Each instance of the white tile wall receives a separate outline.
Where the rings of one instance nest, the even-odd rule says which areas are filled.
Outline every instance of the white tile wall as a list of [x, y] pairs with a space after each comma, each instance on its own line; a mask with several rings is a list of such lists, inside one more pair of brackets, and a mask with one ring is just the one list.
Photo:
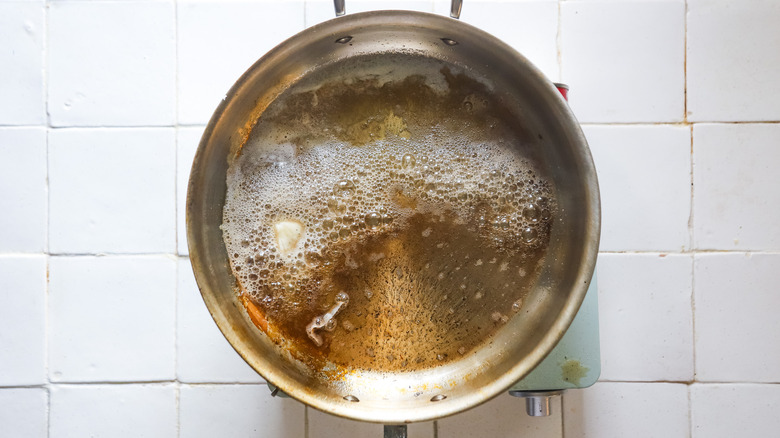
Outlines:
[[642, 1], [628, 2], [617, 0], [587, 2], [561, 1], [561, 39], [562, 79], [572, 87], [570, 98], [572, 108], [580, 121], [603, 123], [628, 122], [677, 122], [683, 120], [684, 113], [685, 5], [683, 1]]
[[780, 229], [777, 225], [780, 212], [780, 174], [777, 170], [780, 159], [780, 148], [777, 143], [780, 136], [780, 124], [696, 124], [693, 129], [694, 173], [693, 224], [694, 243], [697, 249], [712, 250], [780, 250]]
[[602, 382], [584, 390], [566, 392], [563, 397], [564, 413], [564, 435], [568, 438], [623, 438], [627, 437], [644, 438], [686, 438], [690, 436], [688, 412], [688, 387], [683, 384], [657, 383], [620, 383]]
[[49, 133], [50, 233], [50, 249], [52, 253], [83, 254], [110, 253], [171, 253], [175, 247], [175, 136], [172, 128], [149, 128], [141, 129], [114, 128], [110, 129], [54, 129]]
[[45, 122], [44, 71], [45, 11], [43, 5], [30, 2], [22, 4], [18, 3], [2, 2], [0, 6], [0, 39], [3, 43], [0, 47], [0, 65], [3, 73], [0, 82], [0, 125], [39, 124]]
[[182, 385], [179, 398], [179, 421], [180, 425], [179, 436], [183, 438], [207, 438], [223, 436], [229, 431], [230, 436], [243, 437], [264, 437], [297, 438], [305, 436], [304, 405], [291, 399], [271, 397], [268, 388], [264, 385]]
[[174, 4], [170, 1], [148, 2], [144, 1], [91, 2], [63, 1], [48, 4], [48, 110], [50, 121], [54, 126], [150, 126], [170, 125], [174, 122], [176, 63], [174, 20]]
[[183, 1], [178, 2], [176, 20], [178, 32], [178, 120], [182, 125], [205, 124], [237, 78], [270, 49], [304, 28], [303, 0], [251, 1]]
[[[549, 78], [556, 82], [560, 82], [560, 68], [558, 58], [558, 50], [557, 37], [559, 29], [559, 9], [557, 0], [535, 0], [531, 1], [464, 1], [460, 20], [484, 30], [510, 45], [526, 57]], [[437, 14], [448, 16], [450, 11], [450, 1], [436, 0], [435, 5]]]
[[42, 255], [24, 256], [1, 255], [0, 260], [0, 386], [40, 385], [45, 383], [45, 360], [46, 340], [45, 336], [46, 318], [46, 257]]
[[780, 3], [774, 0], [754, 0], [747, 2], [724, 0], [688, 0], [687, 76], [688, 118], [693, 121], [780, 121], [780, 101], [777, 97], [777, 68], [780, 63], [780, 50], [776, 50], [780, 43]]
[[46, 389], [42, 388], [18, 388], [8, 389], [2, 388], [0, 392], [0, 426], [2, 435], [9, 437], [48, 438], [48, 415], [47, 411], [48, 397]]
[[46, 130], [42, 127], [32, 127], [30, 128], [0, 128], [0, 191], [3, 195], [0, 199], [0, 211], [7, 213], [0, 215], [0, 252], [42, 252], [46, 249], [47, 213], [47, 155]]
[[51, 257], [49, 268], [49, 372], [51, 380], [61, 382], [104, 382], [161, 381], [174, 380], [176, 263], [171, 256], [122, 256], [90, 257]]
[[[285, 437], [380, 436], [381, 427], [335, 418], [289, 400], [271, 399], [260, 377], [246, 365], [221, 336], [200, 298], [186, 258], [184, 210], [189, 167], [204, 124], [237, 77], [268, 49], [303, 28], [334, 17], [330, 0], [124, 0], [120, 1], [0, 0], [0, 437], [251, 436]], [[463, 7], [462, 20], [493, 33], [522, 52], [552, 79], [570, 83], [572, 111], [584, 123], [601, 182], [603, 225], [599, 271], [603, 380], [586, 391], [571, 391], [553, 405], [553, 417], [533, 420], [523, 414], [523, 400], [503, 395], [465, 414], [410, 427], [410, 437], [532, 436], [549, 437], [666, 437], [777, 436], [780, 401], [780, 326], [776, 317], [780, 261], [780, 172], [780, 91], [775, 78], [780, 70], [780, 4], [771, 0], [468, 0]], [[389, 8], [448, 13], [448, 0], [347, 0], [348, 13]]]
[[777, 436], [780, 425], [780, 418], [777, 414], [780, 409], [780, 385], [728, 384], [694, 384], [691, 388], [692, 414], [692, 438], [728, 438], [736, 436], [753, 437], [772, 437]]
[[693, 377], [693, 330], [691, 302], [692, 296], [692, 285], [691, 280], [693, 265], [691, 256], [680, 254], [601, 254], [598, 267], [600, 327], [602, 366], [601, 379], [615, 381], [691, 381]]
[[696, 375], [698, 381], [731, 382], [765, 382], [780, 383], [780, 318], [776, 315], [780, 305], [780, 254], [740, 253], [721, 254], [697, 254], [695, 258], [694, 279], [696, 338]]
[[150, 385], [128, 384], [126, 385], [54, 385], [51, 390], [51, 401], [49, 417], [49, 438], [82, 437], [107, 438], [133, 438], [137, 437], [164, 438], [176, 436], [177, 432], [176, 403], [176, 389], [174, 385]]
[[602, 222], [601, 251], [680, 251], [690, 246], [689, 225], [691, 198], [691, 177], [690, 128], [683, 126], [658, 125], [626, 126], [601, 126], [590, 125], [583, 128], [592, 152], [598, 175], [602, 205]]

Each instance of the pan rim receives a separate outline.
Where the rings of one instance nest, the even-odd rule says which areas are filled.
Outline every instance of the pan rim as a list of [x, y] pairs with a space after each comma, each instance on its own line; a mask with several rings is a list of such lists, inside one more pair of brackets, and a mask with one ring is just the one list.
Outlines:
[[[272, 384], [280, 388], [293, 398], [321, 411], [346, 418], [376, 423], [395, 424], [433, 420], [455, 414], [483, 403], [505, 391], [539, 364], [558, 342], [575, 316], [583, 299], [595, 267], [600, 233], [600, 204], [595, 169], [584, 137], [574, 116], [561, 98], [559, 113], [565, 123], [577, 127], [573, 140], [583, 146], [583, 161], [588, 170], [588, 179], [582, 182], [595, 188], [595, 192], [589, 204], [591, 231], [583, 245], [584, 256], [577, 275], [578, 280], [564, 307], [529, 359], [519, 363], [483, 387], [471, 397], [460, 402], [453, 400], [440, 404], [434, 409], [398, 410], [402, 414], [396, 415], [384, 410], [373, 413], [355, 409], [348, 404], [334, 404], [309, 391], [301, 390], [291, 391], [286, 389], [298, 385], [291, 379], [273, 369], [264, 369], [261, 375]], [[310, 36], [319, 34], [340, 35], [357, 26], [378, 25], [418, 26], [425, 27], [435, 25], [445, 28], [458, 28], [459, 32], [476, 35], [493, 43], [512, 56], [515, 62], [522, 64], [536, 75], [539, 82], [549, 82], [550, 93], [558, 93], [552, 83], [525, 58], [500, 40], [475, 27], [450, 18], [428, 13], [408, 11], [373, 11], [339, 17], [314, 26], [284, 41], [261, 58], [241, 76], [221, 103], [210, 120], [204, 132], [193, 165], [193, 173], [197, 172], [203, 159], [201, 152], [209, 142], [219, 120], [227, 109], [231, 100], [246, 84], [254, 70], [297, 47], [306, 43]], [[213, 307], [215, 303], [209, 296], [208, 283], [201, 278], [206, 272], [198, 268], [203, 262], [201, 255], [200, 241], [193, 226], [194, 214], [191, 207], [197, 200], [191, 175], [187, 198], [187, 232], [190, 249], [190, 256], [201, 293], [213, 318], [234, 349], [259, 373], [258, 368], [236, 337], [231, 338], [228, 333], [232, 330]]]

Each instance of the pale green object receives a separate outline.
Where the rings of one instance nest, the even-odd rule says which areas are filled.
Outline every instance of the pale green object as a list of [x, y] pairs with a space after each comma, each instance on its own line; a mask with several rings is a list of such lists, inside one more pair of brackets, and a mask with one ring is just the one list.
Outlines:
[[601, 371], [598, 317], [598, 292], [596, 274], [594, 273], [587, 292], [579, 311], [569, 328], [556, 346], [543, 361], [524, 378], [511, 387], [509, 391], [522, 391], [527, 392], [560, 390], [574, 388], [585, 388], [591, 386], [598, 380]]

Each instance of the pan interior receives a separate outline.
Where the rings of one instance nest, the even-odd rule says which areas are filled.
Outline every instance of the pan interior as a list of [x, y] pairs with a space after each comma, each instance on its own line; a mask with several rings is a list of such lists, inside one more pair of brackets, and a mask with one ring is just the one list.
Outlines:
[[[589, 276], [587, 227], [592, 223], [592, 194], [580, 184], [590, 169], [580, 163], [581, 135], [560, 119], [562, 106], [551, 87], [529, 63], [507, 64], [501, 51], [476, 53], [478, 31], [465, 27], [457, 45], [446, 42], [441, 29], [391, 25], [388, 15], [368, 14], [379, 25], [367, 28], [322, 29], [302, 57], [295, 39], [280, 48], [250, 70], [235, 87], [208, 127], [193, 168], [187, 214], [193, 264], [207, 304], [226, 337], [255, 369], [292, 396], [321, 409], [349, 417], [382, 422], [416, 421], [462, 410], [496, 393], [495, 386], [507, 386], [541, 359], [576, 306], [579, 277]], [[297, 226], [292, 250], [281, 251], [279, 223]], [[204, 195], [192, 199], [194, 186]]]
[[[494, 97], [489, 87], [453, 65], [420, 56], [386, 54], [382, 56], [355, 57], [312, 73], [283, 93], [264, 111], [229, 170], [223, 230], [230, 260], [246, 305], [264, 319], [258, 326], [316, 372], [333, 375], [408, 372], [435, 368], [471, 354], [522, 310], [523, 300], [535, 285], [543, 261], [556, 208], [554, 189], [531, 159], [538, 146], [514, 121], [511, 113]], [[279, 226], [294, 226], [295, 248], [280, 248]]]

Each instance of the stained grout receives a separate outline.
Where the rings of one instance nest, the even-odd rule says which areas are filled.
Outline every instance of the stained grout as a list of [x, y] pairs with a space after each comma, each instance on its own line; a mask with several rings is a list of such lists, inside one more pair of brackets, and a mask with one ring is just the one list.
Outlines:
[[560, 424], [561, 438], [565, 438], [566, 434], [565, 421], [565, 419], [564, 398], [567, 392], [563, 392], [560, 397]]
[[48, 383], [42, 383], [42, 384], [20, 385], [0, 385], [0, 390], [11, 389], [45, 389], [48, 387]]
[[684, 18], [683, 22], [684, 27], [683, 44], [683, 98], [684, 103], [683, 112], [683, 119], [685, 123], [688, 123], [688, 95], [687, 88], [688, 82], [687, 69], [688, 47], [687, 48], [688, 38], [688, 0], [685, 0], [684, 5]]
[[596, 383], [610, 383], [633, 384], [656, 384], [660, 383], [684, 385], [688, 386], [697, 385], [775, 385], [780, 386], [780, 382], [769, 382], [747, 381], [710, 381], [688, 380], [683, 380], [679, 381], [675, 380], [605, 380], [599, 379]]
[[46, 179], [45, 183], [46, 197], [46, 214], [45, 249], [46, 269], [44, 295], [44, 376], [46, 384], [46, 433], [48, 438], [51, 434], [51, 387], [50, 370], [51, 366], [50, 359], [50, 305], [49, 301], [50, 279], [51, 206], [50, 171], [50, 139], [51, 119], [49, 113], [49, 42], [50, 34], [49, 30], [50, 0], [46, 0], [44, 4], [43, 67], [43, 93], [46, 128]]
[[693, 437], [693, 432], [692, 409], [692, 402], [691, 387], [690, 383], [686, 388], [687, 401], [688, 409], [687, 417], [688, 425], [689, 437]]
[[[689, 221], [688, 225], [689, 229], [689, 245], [693, 253], [693, 257], [691, 269], [690, 290], [691, 331], [692, 335], [691, 350], [691, 357], [693, 369], [692, 381], [696, 381], [697, 366], [696, 347], [696, 331], [695, 280], [696, 272], [697, 254], [708, 253], [708, 251], [696, 248], [695, 209], [695, 185], [694, 181], [695, 173], [695, 157], [693, 125], [690, 126], [690, 206]], [[686, 107], [686, 119], [688, 106], [687, 85], [687, 35], [688, 13], [688, 0], [685, 0], [685, 26], [686, 54], [685, 75], [686, 93], [685, 97]], [[689, 397], [689, 424], [690, 422], [690, 411], [692, 408], [689, 389], [688, 393]]]
[[689, 149], [690, 153], [689, 174], [690, 181], [689, 194], [689, 208], [688, 231], [689, 229], [688, 238], [688, 246], [692, 251], [696, 251], [694, 233], [695, 229], [694, 216], [694, 151], [693, 125], [689, 126]]
[[181, 402], [181, 387], [177, 380], [174, 387], [175, 397], [176, 427], [176, 433], [177, 437], [181, 437], [181, 408], [180, 410]]

